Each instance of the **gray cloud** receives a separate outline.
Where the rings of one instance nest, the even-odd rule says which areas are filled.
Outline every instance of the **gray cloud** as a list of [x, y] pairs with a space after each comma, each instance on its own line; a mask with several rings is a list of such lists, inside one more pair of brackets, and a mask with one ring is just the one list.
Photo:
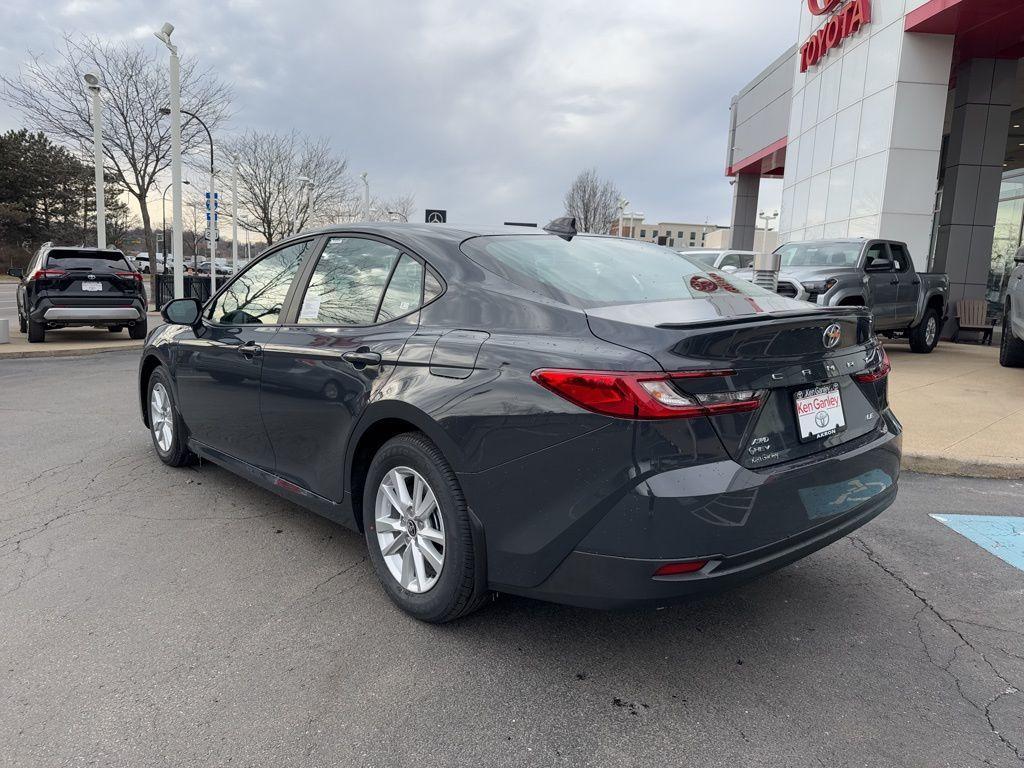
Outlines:
[[[624, 3], [600, 2], [350, 0], [344, 3], [237, 0], [160, 2], [84, 0], [61, 2], [9, 0], [0, 11], [0, 70], [11, 72], [25, 59], [26, 51], [50, 52], [64, 30], [139, 40], [160, 48], [150, 32], [166, 19], [176, 24], [175, 37], [184, 55], [197, 56], [236, 85], [233, 128], [291, 129], [327, 136], [355, 170], [368, 170], [375, 193], [386, 196], [412, 190], [420, 207], [448, 207], [454, 221], [547, 220], [561, 212], [562, 194], [576, 171], [591, 165], [613, 180], [648, 220], [728, 220], [730, 189], [723, 176], [729, 97], [795, 38], [799, 0], [722, 0]], [[20, 116], [0, 105], [0, 128], [20, 126]], [[777, 204], [777, 190], [766, 184], [765, 204]]]

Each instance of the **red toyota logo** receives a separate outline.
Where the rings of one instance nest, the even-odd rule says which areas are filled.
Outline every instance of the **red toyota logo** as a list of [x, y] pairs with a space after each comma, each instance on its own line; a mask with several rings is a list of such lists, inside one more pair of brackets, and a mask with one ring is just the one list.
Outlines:
[[809, 9], [812, 14], [820, 16], [831, 12], [843, 0], [807, 0]]

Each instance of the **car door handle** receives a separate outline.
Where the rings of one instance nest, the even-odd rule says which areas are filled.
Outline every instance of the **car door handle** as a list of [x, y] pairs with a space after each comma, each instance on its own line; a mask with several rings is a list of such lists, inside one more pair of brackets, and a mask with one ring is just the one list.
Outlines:
[[899, 280], [897, 279], [890, 281], [890, 285], [899, 285]]
[[358, 369], [369, 366], [376, 366], [380, 365], [382, 358], [381, 354], [373, 352], [366, 348], [351, 352], [347, 352], [342, 355], [342, 359], [351, 364]]
[[250, 340], [239, 346], [238, 349], [241, 355], [247, 359], [251, 359], [262, 356], [263, 350], [261, 346]]

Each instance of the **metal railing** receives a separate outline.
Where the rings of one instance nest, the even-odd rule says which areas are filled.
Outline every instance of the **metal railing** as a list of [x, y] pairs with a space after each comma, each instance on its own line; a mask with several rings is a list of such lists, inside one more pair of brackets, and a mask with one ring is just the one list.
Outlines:
[[[198, 299], [203, 305], [210, 298], [210, 279], [208, 275], [183, 275], [184, 285], [184, 296]], [[174, 298], [174, 292], [173, 273], [158, 274], [156, 305], [158, 309]]]

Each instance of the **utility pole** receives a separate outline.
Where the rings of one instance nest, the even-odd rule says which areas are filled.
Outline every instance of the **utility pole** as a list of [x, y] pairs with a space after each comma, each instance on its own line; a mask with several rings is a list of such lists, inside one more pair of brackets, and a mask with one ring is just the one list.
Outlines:
[[365, 221], [369, 222], [371, 220], [370, 203], [370, 191], [368, 179], [368, 173], [364, 171], [360, 175], [364, 185], [364, 203]]
[[232, 207], [231, 211], [232, 221], [232, 274], [236, 274], [238, 270], [238, 245], [237, 241], [238, 237], [237, 216], [237, 183], [238, 157], [237, 155], [232, 158]]
[[[182, 191], [181, 126], [180, 105], [180, 67], [177, 47], [169, 41], [175, 27], [167, 21], [155, 35], [168, 48], [170, 55], [170, 66], [169, 79], [170, 89], [168, 113], [171, 119], [172, 223], [173, 283], [174, 298], [182, 298], [184, 294], [184, 281]], [[151, 266], [153, 291], [156, 297], [156, 270]]]
[[94, 152], [95, 178], [96, 238], [98, 249], [106, 249], [105, 216], [105, 199], [104, 190], [105, 184], [103, 164], [101, 89], [99, 78], [96, 74], [88, 73], [83, 76], [87, 86], [91, 93]]

